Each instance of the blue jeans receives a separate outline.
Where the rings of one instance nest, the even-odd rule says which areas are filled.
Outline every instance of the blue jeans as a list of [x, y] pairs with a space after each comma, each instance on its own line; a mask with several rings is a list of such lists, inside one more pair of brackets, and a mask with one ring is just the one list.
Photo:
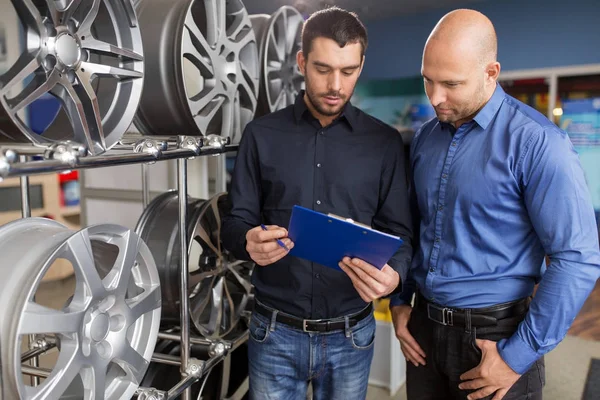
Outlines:
[[370, 368], [372, 362], [376, 323], [372, 314], [351, 328], [323, 333], [308, 333], [275, 321], [255, 312], [250, 319], [248, 348], [249, 362], [249, 391], [251, 400], [305, 400], [307, 395], [308, 383], [312, 382], [314, 400], [362, 400], [366, 398]]

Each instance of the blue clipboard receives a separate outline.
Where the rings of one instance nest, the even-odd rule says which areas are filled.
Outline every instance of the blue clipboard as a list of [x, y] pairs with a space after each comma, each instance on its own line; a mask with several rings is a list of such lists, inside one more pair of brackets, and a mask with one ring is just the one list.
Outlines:
[[359, 258], [380, 269], [384, 266], [400, 247], [403, 242], [399, 237], [384, 233], [346, 219], [337, 216], [327, 215], [297, 205], [293, 207], [287, 235], [294, 243], [294, 247], [289, 251], [290, 255], [311, 261], [329, 267], [340, 270], [338, 263], [346, 256]]

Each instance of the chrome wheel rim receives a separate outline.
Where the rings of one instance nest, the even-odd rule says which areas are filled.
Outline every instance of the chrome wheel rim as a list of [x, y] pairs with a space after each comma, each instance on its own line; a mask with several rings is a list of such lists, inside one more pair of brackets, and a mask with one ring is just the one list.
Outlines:
[[[97, 225], [75, 232], [56, 222], [39, 218], [31, 218], [10, 223], [0, 228], [0, 248], [7, 262], [1, 266], [5, 275], [11, 277], [0, 284], [4, 306], [0, 310], [2, 317], [2, 349], [3, 383], [17, 399], [60, 399], [75, 395], [82, 399], [129, 399], [138, 387], [149, 364], [156, 342], [160, 318], [160, 292], [158, 274], [148, 247], [131, 230], [115, 225]], [[56, 336], [60, 351], [56, 364], [49, 376], [38, 387], [28, 386], [21, 378], [21, 352], [20, 341], [29, 334], [49, 334]], [[35, 303], [34, 294], [48, 268], [58, 259], [66, 259], [72, 264], [76, 279], [74, 295], [61, 311]], [[20, 271], [10, 275], [6, 274], [15, 267]]]
[[[226, 194], [221, 193], [206, 201], [188, 198], [188, 218], [186, 224], [188, 235], [189, 280], [188, 278], [190, 318], [197, 331], [207, 338], [222, 338], [236, 327], [242, 314], [251, 298], [251, 290], [250, 277], [252, 264], [235, 260], [232, 255], [223, 248], [220, 239], [220, 221], [230, 206]], [[179, 292], [180, 258], [178, 220], [178, 193], [173, 191], [164, 193], [152, 201], [146, 209], [137, 224], [136, 231], [145, 242], [149, 243], [158, 267], [163, 293], [163, 326], [174, 326], [179, 324]]]
[[296, 54], [301, 48], [301, 34], [304, 18], [295, 8], [288, 6], [282, 6], [266, 21], [260, 16], [253, 17], [253, 24], [260, 33], [256, 32], [261, 41], [260, 52], [261, 70], [260, 105], [262, 113], [267, 113], [276, 111], [294, 103], [296, 96], [304, 87], [304, 78], [299, 69], [296, 59]]
[[[22, 0], [11, 0], [26, 33], [26, 48], [8, 71], [0, 77], [0, 134], [7, 140], [40, 144], [58, 141], [74, 141], [87, 147], [90, 154], [100, 154], [115, 145], [131, 124], [142, 92], [142, 79], [144, 70], [141, 37], [134, 10], [128, 0], [48, 0], [44, 1]], [[62, 112], [49, 127], [39, 134], [32, 130], [21, 112], [35, 101], [50, 94], [60, 102]]]
[[[143, 98], [136, 119], [136, 125], [141, 132], [148, 134], [197, 134], [204, 135], [215, 134], [231, 138], [232, 143], [238, 143], [246, 124], [252, 120], [257, 105], [259, 73], [258, 48], [246, 9], [240, 0], [198, 0], [173, 3], [156, 0], [142, 0], [136, 5], [141, 23], [145, 43], [160, 43], [146, 48], [146, 62], [148, 67]], [[156, 102], [157, 98], [166, 99], [168, 103]]]
[[190, 261], [198, 259], [195, 269], [190, 268], [190, 283], [191, 289], [190, 310], [192, 320], [196, 328], [204, 337], [217, 339], [222, 338], [228, 334], [237, 326], [242, 314], [251, 298], [252, 287], [250, 281], [252, 263], [236, 260], [223, 246], [220, 239], [222, 217], [230, 211], [231, 207], [226, 193], [220, 193], [204, 203], [194, 219], [197, 223], [192, 234], [193, 240], [198, 246], [198, 251], [194, 253], [194, 247], [190, 252]]

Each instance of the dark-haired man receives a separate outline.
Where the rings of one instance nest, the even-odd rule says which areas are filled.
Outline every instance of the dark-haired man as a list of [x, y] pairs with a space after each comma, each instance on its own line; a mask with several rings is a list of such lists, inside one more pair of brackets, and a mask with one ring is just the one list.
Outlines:
[[[315, 399], [365, 399], [376, 331], [371, 302], [394, 291], [406, 275], [411, 255], [411, 233], [403, 144], [398, 132], [353, 107], [349, 102], [363, 65], [367, 39], [366, 30], [355, 14], [336, 8], [330, 8], [313, 14], [305, 23], [302, 34], [302, 49], [297, 56], [298, 65], [305, 78], [306, 88], [298, 97], [294, 105], [256, 120], [247, 126], [240, 145], [232, 180], [231, 197], [233, 208], [223, 225], [222, 238], [225, 245], [237, 258], [254, 260], [257, 265], [252, 276], [256, 291], [256, 302], [250, 325], [249, 355], [250, 397], [254, 399], [304, 399], [310, 381]], [[358, 259], [339, 260], [343, 272], [290, 256], [275, 240], [280, 238], [289, 249], [294, 246], [286, 234], [292, 208], [296, 204], [325, 213], [335, 213], [402, 237], [406, 243], [381, 271]], [[260, 224], [268, 225], [268, 231], [261, 230]]]

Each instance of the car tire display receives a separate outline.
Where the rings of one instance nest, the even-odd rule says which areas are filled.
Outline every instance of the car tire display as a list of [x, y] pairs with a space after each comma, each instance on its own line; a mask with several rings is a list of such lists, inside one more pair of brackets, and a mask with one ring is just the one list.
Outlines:
[[[97, 225], [75, 232], [55, 221], [39, 218], [25, 218], [0, 227], [0, 250], [3, 260], [0, 264], [0, 273], [11, 278], [0, 280], [0, 322], [0, 349], [2, 368], [2, 389], [7, 399], [130, 399], [138, 387], [150, 362], [156, 343], [160, 321], [160, 291], [158, 273], [149, 249], [134, 232], [118, 225]], [[53, 335], [59, 350], [58, 358], [48, 377], [38, 386], [30, 386], [22, 379], [21, 362], [21, 342], [31, 334]], [[73, 296], [58, 310], [36, 303], [35, 294], [45, 273], [55, 261], [60, 259], [68, 260], [73, 267], [76, 282]]]
[[[13, 61], [11, 67], [0, 76], [0, 141], [44, 144], [60, 141], [73, 141], [85, 146], [92, 155], [103, 153], [117, 143], [131, 124], [135, 114], [142, 91], [144, 62], [140, 30], [135, 12], [129, 1], [117, 0], [84, 0], [62, 1], [11, 0], [25, 33], [26, 43], [18, 59]], [[41, 131], [33, 131], [26, 110], [35, 102], [48, 97], [55, 100], [57, 113]]]
[[[24, 41], [18, 57], [2, 60], [8, 69], [0, 70], [0, 181], [6, 177], [178, 159], [238, 150], [236, 146], [213, 146], [224, 138], [229, 138], [229, 144], [239, 144], [246, 125], [254, 119], [293, 104], [305, 81], [296, 64], [304, 18], [294, 7], [283, 6], [272, 14], [249, 15], [241, 0], [9, 0], [22, 29], [17, 33]], [[179, 193], [187, 193], [186, 163], [178, 166], [179, 191], [169, 191], [156, 196], [144, 209], [134, 230], [115, 224], [92, 225], [76, 231], [48, 218], [25, 218], [0, 226], [0, 273], [5, 277], [0, 284], [0, 400], [16, 399], [33, 400], [122, 400], [156, 394], [141, 387], [168, 391], [182, 380], [182, 370], [172, 356], [178, 357], [190, 369], [199, 363], [186, 364], [189, 356], [209, 361], [213, 369], [192, 386], [193, 398], [247, 399], [248, 378], [247, 321], [253, 305], [252, 271], [255, 263], [236, 259], [220, 242], [223, 218], [232, 208], [227, 192], [205, 199], [187, 198], [186, 225], [188, 252], [181, 255]], [[57, 308], [50, 307], [36, 296], [45, 275], [58, 262], [73, 266], [74, 292]], [[180, 291], [182, 273], [188, 274], [190, 336], [181, 322]], [[37, 194], [24, 179], [21, 183], [22, 215], [26, 217], [39, 211], [26, 199]], [[185, 136], [205, 136], [193, 150], [184, 143]], [[75, 205], [64, 211], [83, 216], [88, 203], [82, 202], [80, 212]], [[149, 137], [168, 144], [156, 152]], [[151, 193], [144, 180], [142, 198], [147, 202]], [[195, 343], [187, 355], [179, 341]], [[182, 257], [188, 257], [188, 271], [182, 271]], [[32, 117], [43, 109], [44, 122]]]
[[251, 16], [252, 25], [260, 44], [260, 51], [259, 55], [261, 66], [259, 101], [256, 115], [261, 116], [276, 111], [294, 103], [296, 96], [304, 87], [304, 78], [299, 69], [296, 60], [297, 53], [301, 48], [301, 34], [304, 18], [294, 7], [284, 6], [271, 15], [260, 14]]
[[[251, 297], [251, 289], [250, 278], [252, 263], [235, 260], [230, 253], [223, 248], [220, 239], [221, 221], [223, 216], [231, 207], [226, 194], [221, 193], [206, 201], [192, 199], [188, 199], [188, 218], [187, 222], [188, 242], [189, 276], [188, 280], [190, 315], [193, 325], [202, 336], [212, 339], [221, 339], [235, 328]], [[176, 192], [166, 192], [155, 198], [145, 210], [137, 225], [136, 230], [145, 242], [148, 243], [156, 261], [159, 272], [163, 294], [163, 327], [179, 324], [179, 283], [180, 269], [179, 232], [177, 216], [178, 210], [178, 196]]]
[[259, 75], [258, 49], [254, 33], [246, 10], [241, 0], [187, 0], [174, 2], [169, 0], [137, 0], [136, 7], [141, 25], [146, 55], [146, 73], [144, 81], [144, 92], [135, 121], [136, 126], [141, 133], [149, 135], [205, 135], [214, 134], [231, 138], [231, 143], [238, 143], [246, 125], [254, 116], [257, 104]]

